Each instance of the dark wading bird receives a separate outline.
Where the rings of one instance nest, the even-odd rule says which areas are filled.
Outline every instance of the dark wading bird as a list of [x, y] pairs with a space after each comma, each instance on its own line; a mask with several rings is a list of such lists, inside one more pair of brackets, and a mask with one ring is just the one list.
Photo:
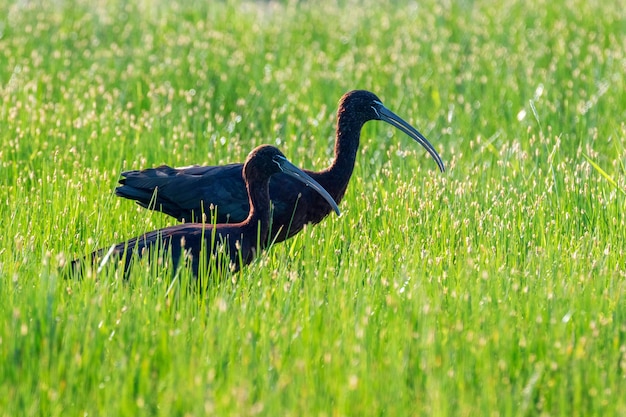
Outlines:
[[[151, 169], [123, 172], [116, 195], [134, 200], [143, 207], [163, 212], [185, 222], [201, 222], [204, 213], [216, 207], [216, 222], [221, 223], [241, 221], [247, 217], [249, 208], [245, 185], [241, 173], [243, 164], [231, 164], [222, 166], [196, 166], [176, 169], [165, 165]], [[340, 101], [337, 116], [335, 157], [331, 167], [319, 172], [304, 170], [328, 191], [336, 202], [341, 202], [354, 168], [362, 126], [369, 120], [382, 120], [401, 130], [424, 147], [435, 160], [440, 170], [444, 172], [444, 165], [439, 155], [425, 137], [409, 124], [385, 107], [377, 96], [368, 91], [356, 90], [345, 94]], [[271, 235], [276, 242], [280, 242], [296, 234], [308, 223], [316, 224], [330, 213], [330, 207], [318, 193], [284, 174], [277, 174], [270, 183], [270, 195], [275, 206]]]
[[[328, 192], [318, 183], [288, 161], [276, 147], [263, 145], [254, 149], [249, 155], [243, 167], [243, 179], [248, 195], [248, 203], [251, 208], [246, 218], [239, 223], [221, 224], [211, 224], [193, 223], [177, 225], [150, 232], [116, 245], [110, 249], [101, 249], [91, 254], [92, 263], [102, 257], [124, 260], [124, 272], [128, 271], [134, 253], [141, 257], [155, 250], [165, 253], [170, 249], [175, 271], [182, 256], [189, 256], [193, 273], [197, 276], [202, 261], [200, 257], [201, 248], [205, 248], [207, 257], [215, 256], [222, 247], [230, 260], [230, 271], [237, 271], [241, 266], [249, 264], [258, 253], [270, 244], [269, 234], [271, 219], [271, 205], [269, 189], [270, 177], [276, 174], [284, 174], [305, 185], [304, 187], [320, 195], [320, 199], [339, 215], [339, 208]], [[73, 261], [74, 270], [80, 266], [82, 260]]]

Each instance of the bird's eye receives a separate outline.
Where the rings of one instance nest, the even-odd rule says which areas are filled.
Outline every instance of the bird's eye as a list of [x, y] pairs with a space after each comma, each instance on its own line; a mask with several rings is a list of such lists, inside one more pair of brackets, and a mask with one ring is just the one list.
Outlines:
[[282, 171], [282, 162], [285, 158], [282, 157], [278, 155], [277, 155], [272, 158], [272, 160]]
[[378, 118], [380, 118], [380, 114], [379, 113], [375, 106], [371, 106], [371, 107], [375, 113]]

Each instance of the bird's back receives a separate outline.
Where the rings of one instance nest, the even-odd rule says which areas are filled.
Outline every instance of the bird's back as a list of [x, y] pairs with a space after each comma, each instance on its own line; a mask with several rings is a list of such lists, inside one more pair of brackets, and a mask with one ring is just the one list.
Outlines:
[[[250, 224], [228, 224], [210, 225], [194, 223], [169, 226], [168, 227], [143, 234], [108, 248], [104, 248], [94, 252], [88, 257], [90, 264], [100, 264], [104, 259], [106, 264], [117, 264], [122, 261], [125, 275], [127, 275], [133, 260], [148, 257], [153, 261], [153, 257], [166, 260], [171, 256], [174, 271], [179, 267], [181, 260], [190, 264], [193, 274], [198, 276], [200, 267], [224, 269], [233, 272], [239, 270], [241, 266], [249, 264], [254, 258], [258, 250], [264, 248], [265, 244], [261, 243], [257, 250], [257, 228]], [[81, 266], [81, 260], [76, 260], [72, 266], [75, 271]]]
[[[196, 166], [181, 168], [173, 168], [165, 165], [145, 170], [123, 172], [120, 185], [115, 191], [118, 196], [137, 201], [141, 206], [163, 212], [181, 221], [190, 222], [203, 222], [228, 223], [241, 222], [248, 216], [249, 210], [248, 199], [244, 181], [242, 177], [242, 164], [231, 164], [222, 166]], [[211, 219], [212, 209], [217, 211], [217, 217]], [[203, 212], [206, 216], [203, 220]]]
[[[198, 223], [203, 221], [202, 213], [216, 214], [216, 217], [206, 216], [206, 222], [225, 223], [234, 223], [243, 221], [249, 215], [249, 204], [245, 184], [242, 177], [242, 164], [230, 164], [223, 166], [196, 166], [181, 168], [173, 168], [165, 165], [139, 171], [129, 171], [122, 173], [121, 186], [116, 188], [116, 195], [137, 201], [143, 207], [156, 209], [176, 218], [181, 221]], [[318, 223], [333, 210], [317, 192], [288, 175], [278, 173], [270, 179], [270, 196], [274, 206], [271, 236], [280, 242], [298, 233], [308, 223]], [[324, 175], [314, 172], [304, 170], [328, 190], [337, 203], [341, 201], [345, 188], [340, 192], [333, 191], [335, 184], [325, 180]]]

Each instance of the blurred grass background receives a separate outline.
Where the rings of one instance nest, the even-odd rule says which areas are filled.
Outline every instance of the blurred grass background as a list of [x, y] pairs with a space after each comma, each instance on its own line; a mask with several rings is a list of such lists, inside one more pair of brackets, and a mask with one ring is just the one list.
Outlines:
[[[624, 227], [624, 141], [626, 134], [626, 22], [621, 1], [423, 1], [219, 2], [9, 1], [0, 4], [0, 235], [0, 414], [5, 415], [565, 415], [623, 415], [625, 411], [626, 333]], [[141, 209], [112, 195], [120, 171], [159, 165], [220, 164], [241, 161], [256, 144], [273, 143], [301, 168], [323, 169], [332, 161], [336, 104], [343, 92], [360, 87], [375, 92], [388, 107], [419, 129], [436, 147], [449, 169], [443, 176], [423, 151], [398, 131], [376, 122], [365, 125], [355, 172], [338, 218], [332, 217], [272, 250], [230, 281], [216, 282], [204, 295], [170, 292], [167, 267], [147, 266], [134, 269], [129, 284], [123, 284], [115, 271], [81, 282], [64, 281], [57, 270], [70, 259], [154, 228], [175, 224], [173, 219]]]

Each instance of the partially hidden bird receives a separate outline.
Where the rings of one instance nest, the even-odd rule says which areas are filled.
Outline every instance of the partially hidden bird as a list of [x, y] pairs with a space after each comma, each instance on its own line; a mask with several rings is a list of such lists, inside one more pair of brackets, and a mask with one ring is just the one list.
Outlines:
[[[329, 193], [317, 182], [304, 172], [289, 162], [277, 148], [269, 145], [263, 145], [254, 149], [248, 156], [243, 166], [243, 179], [250, 209], [248, 214], [241, 222], [224, 224], [188, 223], [168, 227], [150, 232], [113, 246], [109, 249], [105, 248], [94, 252], [88, 258], [92, 264], [102, 259], [106, 262], [113, 258], [118, 262], [123, 260], [125, 273], [127, 273], [134, 257], [141, 257], [149, 255], [157, 249], [160, 255], [170, 253], [175, 271], [182, 258], [189, 259], [193, 273], [196, 277], [202, 264], [201, 250], [204, 248], [210, 266], [210, 257], [217, 261], [216, 255], [221, 251], [226, 254], [230, 271], [235, 272], [252, 261], [256, 255], [270, 244], [269, 233], [271, 221], [271, 204], [269, 188], [270, 177], [277, 175], [286, 175], [313, 192], [320, 195], [320, 199], [340, 216], [339, 208]], [[75, 271], [81, 267], [81, 259], [74, 261], [72, 266]], [[295, 187], [293, 192], [299, 192]]]
[[[245, 184], [241, 174], [243, 164], [229, 164], [221, 166], [194, 166], [183, 168], [174, 168], [164, 165], [155, 168], [123, 172], [115, 191], [118, 196], [133, 200], [143, 207], [163, 212], [183, 222], [201, 222], [204, 214], [215, 216], [218, 223], [239, 222], [248, 217], [249, 207]], [[356, 90], [346, 93], [340, 100], [337, 114], [336, 135], [333, 161], [330, 167], [318, 172], [303, 170], [312, 178], [324, 187], [338, 204], [342, 200], [353, 172], [363, 125], [369, 120], [382, 120], [397, 128], [422, 145], [436, 162], [439, 169], [445, 171], [443, 161], [429, 141], [417, 130], [382, 104], [381, 100], [373, 93], [363, 90]], [[317, 224], [330, 213], [331, 208], [319, 193], [285, 174], [276, 174], [270, 182], [270, 194], [274, 207], [271, 235], [277, 243], [294, 236], [308, 223]]]

